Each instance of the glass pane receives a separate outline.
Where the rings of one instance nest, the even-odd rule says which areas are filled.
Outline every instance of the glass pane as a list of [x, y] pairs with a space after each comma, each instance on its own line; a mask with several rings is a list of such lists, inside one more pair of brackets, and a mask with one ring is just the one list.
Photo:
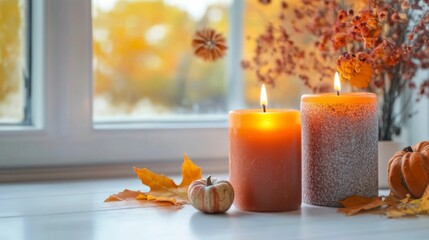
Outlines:
[[26, 78], [26, 31], [25, 27], [26, 25], [26, 1], [22, 0], [1, 0], [0, 3], [0, 124], [19, 124], [24, 123], [25, 116], [24, 112], [26, 97], [25, 90], [25, 86], [28, 81]]
[[[244, 10], [243, 33], [244, 37], [243, 48], [243, 60], [252, 61], [256, 51], [256, 40], [261, 34], [266, 33], [266, 29], [269, 24], [273, 24], [274, 28], [278, 29], [279, 23], [278, 17], [281, 12], [281, 1], [265, 1], [271, 4], [263, 4], [262, 1], [245, 1]], [[311, 90], [304, 85], [303, 81], [296, 77], [287, 76], [282, 74], [276, 78], [275, 85], [267, 85], [268, 103], [269, 108], [288, 108], [299, 109], [300, 101], [302, 94], [311, 92]], [[256, 70], [245, 70], [244, 73], [245, 104], [249, 106], [259, 106], [259, 101], [261, 85], [256, 76]], [[308, 43], [308, 38], [302, 34], [291, 35], [294, 42], [304, 49], [310, 50], [314, 49], [312, 45]], [[288, 23], [294, 20], [294, 13], [292, 9], [299, 1], [287, 1], [290, 7], [286, 11], [285, 15]], [[277, 55], [269, 53], [262, 54], [267, 58], [269, 63], [264, 67], [268, 68], [274, 68], [273, 61]], [[314, 73], [315, 78], [310, 80], [311, 84], [317, 86], [321, 84], [317, 78], [318, 74]], [[289, 32], [293, 33], [291, 26], [286, 26]], [[261, 71], [263, 75], [266, 69], [262, 68]]]
[[228, 39], [228, 13], [232, 0], [202, 0], [194, 1], [172, 0], [94, 0], [92, 5], [93, 13], [93, 62], [94, 82], [93, 115], [95, 121], [166, 120], [177, 120], [225, 118], [227, 110], [227, 99], [225, 65], [225, 58], [214, 62], [206, 62], [193, 55], [191, 44], [195, 31], [204, 27], [210, 27], [214, 28]]

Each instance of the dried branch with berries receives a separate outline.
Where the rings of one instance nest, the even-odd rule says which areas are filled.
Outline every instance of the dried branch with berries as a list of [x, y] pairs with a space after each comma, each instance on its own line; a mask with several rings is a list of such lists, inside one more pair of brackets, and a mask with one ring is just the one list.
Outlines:
[[[413, 113], [412, 103], [419, 100], [424, 96], [429, 97], [429, 78], [427, 73], [418, 75], [419, 71], [427, 71], [429, 67], [429, 0], [415, 1], [398, 0], [340, 1], [318, 1], [302, 0], [290, 6], [286, 1], [281, 1], [277, 17], [267, 24], [265, 31], [255, 38], [257, 45], [252, 59], [243, 60], [242, 65], [244, 69], [254, 71], [259, 81], [271, 84], [278, 84], [282, 75], [298, 77], [315, 92], [327, 91], [326, 85], [331, 83], [335, 71], [338, 71], [343, 81], [348, 81], [353, 89], [366, 90], [377, 93], [380, 99], [379, 140], [391, 140], [394, 134], [398, 134], [403, 124]], [[407, 88], [417, 94], [408, 98], [403, 94]], [[298, 39], [305, 39], [307, 44], [303, 44]], [[416, 80], [423, 78], [422, 82], [417, 85]], [[264, 4], [276, 4], [272, 1]], [[402, 95], [404, 101], [399, 102]]]

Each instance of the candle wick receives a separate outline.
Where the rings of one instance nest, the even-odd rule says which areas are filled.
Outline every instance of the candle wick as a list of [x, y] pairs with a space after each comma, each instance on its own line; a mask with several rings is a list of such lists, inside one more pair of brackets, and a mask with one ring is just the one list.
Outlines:
[[264, 114], [266, 111], [266, 105], [262, 104]]
[[340, 95], [338, 89], [337, 92], [337, 96], [339, 96]]

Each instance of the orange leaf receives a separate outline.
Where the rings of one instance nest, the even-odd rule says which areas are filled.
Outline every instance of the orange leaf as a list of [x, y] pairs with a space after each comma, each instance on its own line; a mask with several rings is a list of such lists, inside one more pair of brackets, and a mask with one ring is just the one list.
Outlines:
[[143, 193], [140, 194], [134, 198], [137, 200], [148, 200], [148, 197]]
[[120, 193], [112, 195], [104, 201], [119, 201], [129, 199], [133, 199], [158, 202], [167, 202], [176, 205], [181, 205], [189, 202], [187, 192], [189, 185], [195, 180], [202, 178], [202, 173], [201, 168], [196, 165], [184, 154], [184, 160], [182, 166], [182, 181], [180, 185], [178, 185], [170, 178], [162, 174], [158, 174], [151, 171], [146, 168], [141, 169], [134, 167], [134, 170], [142, 183], [150, 188], [150, 191], [145, 193], [126, 190]]
[[152, 195], [148, 194], [147, 196], [145, 193], [141, 193], [134, 199], [141, 200], [148, 200], [150, 201], [155, 200], [157, 202], [163, 202], [170, 203], [174, 205], [176, 205], [177, 202], [176, 201], [174, 198], [162, 197], [156, 197]]
[[154, 200], [158, 202], [166, 202], [174, 204], [172, 205], [177, 205], [177, 202], [175, 198], [173, 197], [161, 197], [163, 196], [158, 197], [151, 195], [147, 195], [147, 199], [150, 200]]
[[160, 175], [153, 172], [145, 168], [141, 169], [135, 167], [134, 169], [136, 173], [144, 185], [150, 186], [150, 191], [146, 194], [148, 199], [148, 200], [152, 200], [165, 202], [165, 201], [174, 203], [175, 204], [183, 204], [188, 202], [187, 190], [189, 186], [193, 181], [201, 178], [202, 176], [201, 168], [197, 167], [184, 153], [184, 161], [182, 165], [182, 181], [180, 185], [178, 185], [170, 178], [162, 174]]
[[182, 181], [179, 187], [186, 187], [186, 192], [188, 187], [193, 181], [200, 179], [201, 177], [202, 179], [202, 173], [201, 168], [196, 165], [190, 160], [186, 154], [184, 154], [184, 161], [182, 167]]
[[385, 204], [381, 199], [380, 197], [367, 198], [362, 196], [353, 195], [343, 200], [339, 201], [344, 207], [345, 208], [340, 208], [338, 211], [343, 213], [349, 216], [357, 213], [364, 210], [368, 210], [376, 208], [381, 206]]
[[142, 193], [138, 191], [134, 191], [126, 189], [125, 190], [119, 193], [111, 195], [103, 202], [105, 202], [120, 201], [130, 199], [136, 199], [136, 197]]

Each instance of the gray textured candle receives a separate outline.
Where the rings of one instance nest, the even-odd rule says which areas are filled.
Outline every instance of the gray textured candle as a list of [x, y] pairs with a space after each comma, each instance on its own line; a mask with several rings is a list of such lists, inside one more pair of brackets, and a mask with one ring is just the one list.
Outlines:
[[301, 101], [302, 131], [303, 191], [303, 201], [308, 204], [337, 207], [339, 206], [338, 201], [355, 194], [369, 197], [378, 196], [377, 159], [378, 137], [377, 102], [376, 94], [369, 93], [343, 93], [338, 96], [333, 94], [303, 95]]

